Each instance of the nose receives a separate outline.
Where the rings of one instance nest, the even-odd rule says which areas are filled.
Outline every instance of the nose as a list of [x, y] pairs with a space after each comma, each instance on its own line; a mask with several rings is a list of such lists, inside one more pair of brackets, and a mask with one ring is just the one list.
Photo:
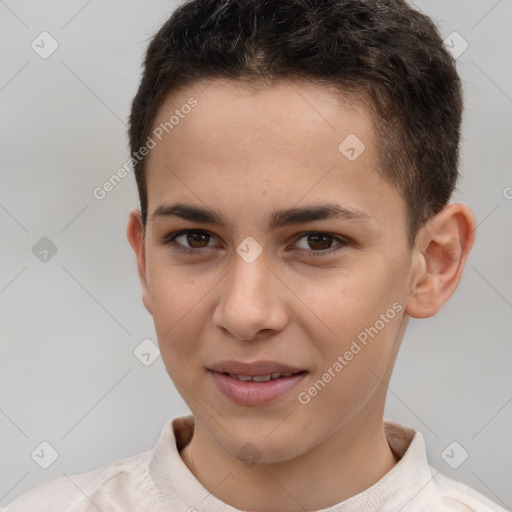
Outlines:
[[248, 263], [236, 253], [233, 266], [223, 281], [220, 290], [221, 295], [213, 316], [213, 322], [214, 326], [240, 340], [250, 341], [261, 336], [279, 332], [283, 330], [288, 320], [288, 315], [284, 299], [285, 287], [267, 265], [267, 260], [263, 252], [254, 262]]

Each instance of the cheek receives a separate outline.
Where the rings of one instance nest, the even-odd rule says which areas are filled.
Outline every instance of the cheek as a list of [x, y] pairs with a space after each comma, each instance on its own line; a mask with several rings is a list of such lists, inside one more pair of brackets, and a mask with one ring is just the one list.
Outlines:
[[313, 407], [317, 414], [335, 423], [339, 420], [340, 415], [347, 419], [361, 408], [367, 405], [382, 381], [386, 381], [386, 373], [393, 364], [400, 332], [403, 307], [399, 301], [391, 301], [394, 291], [391, 284], [383, 280], [364, 287], [360, 280], [357, 287], [349, 287], [346, 281], [343, 295], [339, 293], [337, 301], [332, 295], [330, 301], [324, 298], [323, 319], [334, 333], [328, 331], [324, 325], [320, 327], [317, 321], [315, 330], [309, 333], [310, 339], [314, 340], [321, 362], [315, 373], [300, 391], [299, 402], [307, 407]]
[[389, 318], [394, 319], [397, 307], [393, 308], [394, 303], [403, 301], [403, 296], [401, 283], [404, 279], [403, 272], [390, 268], [385, 268], [371, 265], [359, 272], [341, 273], [336, 279], [310, 286], [307, 294], [308, 300], [304, 301], [311, 313], [307, 316], [309, 325], [315, 329], [317, 335], [322, 331], [325, 336], [347, 342], [353, 339], [378, 322], [377, 327], [382, 330], [380, 318], [383, 313], [385, 316], [384, 320], [387, 327]]
[[155, 259], [148, 267], [148, 287], [152, 308], [153, 319], [162, 354], [171, 349], [175, 357], [180, 352], [194, 351], [194, 340], [198, 339], [197, 330], [201, 324], [198, 320], [204, 307], [208, 289], [207, 283], [198, 279], [190, 273], [173, 265], [162, 264]]
[[[310, 302], [315, 305], [315, 315], [308, 315], [309, 337], [314, 340], [322, 362], [322, 368], [318, 371], [334, 373], [337, 381], [344, 380], [343, 389], [347, 379], [351, 382], [358, 381], [364, 387], [375, 382], [376, 377], [372, 372], [380, 376], [393, 359], [400, 334], [403, 311], [403, 298], [400, 284], [403, 280], [403, 270], [389, 268], [385, 269], [374, 266], [373, 269], [360, 274], [347, 275], [330, 286], [328, 294], [317, 291]], [[302, 328], [307, 329], [308, 324], [304, 323]], [[351, 385], [347, 388], [358, 389]]]

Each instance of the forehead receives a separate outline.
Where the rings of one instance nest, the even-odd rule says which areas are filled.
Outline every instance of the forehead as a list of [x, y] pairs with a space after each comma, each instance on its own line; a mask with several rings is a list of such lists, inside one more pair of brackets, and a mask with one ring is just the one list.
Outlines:
[[[239, 198], [238, 206], [249, 205], [257, 209], [256, 197], [272, 202], [287, 200], [291, 202], [327, 200], [331, 202], [342, 201], [347, 206], [363, 210], [358, 203], [367, 203], [371, 211], [382, 205], [371, 199], [384, 193], [384, 199], [402, 202], [401, 197], [380, 178], [373, 123], [369, 108], [363, 103], [333, 92], [326, 87], [310, 83], [278, 82], [268, 87], [251, 87], [237, 81], [202, 82], [169, 94], [155, 118], [153, 130], [163, 127], [155, 148], [148, 154], [147, 174], [149, 213], [164, 202], [176, 199], [180, 193], [206, 204], [227, 207]], [[395, 213], [403, 213], [403, 204], [398, 204]]]
[[[311, 136], [311, 131], [321, 132], [328, 129], [341, 136], [347, 128], [360, 133], [372, 127], [372, 122], [367, 105], [353, 99], [353, 94], [335, 92], [332, 86], [320, 85], [305, 81], [299, 83], [286, 80], [275, 81], [271, 86], [256, 86], [245, 82], [230, 80], [216, 80], [202, 82], [171, 92], [161, 106], [153, 123], [154, 127], [164, 124], [178, 111], [182, 110], [193, 99], [198, 103], [190, 112], [180, 116], [180, 122], [174, 126], [168, 135], [178, 136], [184, 129], [178, 130], [179, 124], [185, 125], [192, 130], [196, 138], [224, 138], [235, 135], [242, 136], [249, 132], [253, 137], [268, 134], [267, 141], [273, 140], [276, 135], [282, 142], [283, 136], [292, 137]], [[226, 122], [222, 133], [215, 129], [217, 124]]]
[[[193, 160], [198, 163], [202, 161], [209, 166], [216, 164], [226, 170], [236, 171], [259, 166], [266, 169], [279, 168], [280, 174], [316, 168], [327, 168], [335, 162], [345, 164], [347, 154], [340, 153], [339, 144], [348, 139], [357, 152], [365, 148], [363, 158], [367, 169], [376, 165], [372, 119], [366, 106], [334, 92], [326, 87], [308, 82], [277, 81], [271, 86], [252, 86], [244, 82], [228, 80], [197, 83], [170, 93], [155, 117], [152, 132], [157, 132], [157, 148], [148, 155], [147, 168], [157, 153], [160, 159], [164, 156], [177, 167], [178, 161]], [[351, 147], [341, 147], [350, 151]]]

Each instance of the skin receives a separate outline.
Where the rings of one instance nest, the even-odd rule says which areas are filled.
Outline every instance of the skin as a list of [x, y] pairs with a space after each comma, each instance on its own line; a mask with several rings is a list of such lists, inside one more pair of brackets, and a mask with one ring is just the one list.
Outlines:
[[[173, 92], [159, 110], [154, 126], [166, 121], [173, 112], [193, 96], [199, 104], [153, 148], [147, 158], [148, 216], [145, 237], [139, 209], [131, 210], [126, 235], [136, 255], [144, 305], [152, 316], [166, 370], [195, 417], [195, 436], [181, 452], [183, 462], [205, 488], [229, 505], [245, 510], [291, 512], [326, 508], [364, 491], [384, 476], [397, 462], [384, 436], [383, 415], [387, 386], [409, 316], [422, 319], [434, 315], [455, 291], [473, 242], [475, 226], [471, 211], [464, 204], [449, 204], [419, 231], [413, 248], [408, 244], [406, 207], [400, 192], [380, 177], [371, 114], [364, 104], [337, 97], [327, 89], [311, 83], [280, 82], [254, 90], [234, 81], [215, 81]], [[218, 391], [206, 367], [225, 359], [247, 360], [269, 359], [295, 365], [310, 372], [298, 386], [276, 401], [262, 406], [238, 406]], [[365, 329], [377, 321], [396, 302], [403, 308], [306, 406], [298, 401], [298, 394], [308, 390]], [[328, 202], [359, 210], [368, 216], [368, 220], [324, 219], [267, 229], [272, 210], [318, 205]], [[178, 202], [213, 209], [227, 219], [229, 227], [172, 217], [151, 217], [157, 207]], [[235, 248], [250, 235], [264, 250], [250, 265], [238, 255]], [[365, 150], [351, 162], [337, 148], [350, 133], [365, 143]], [[238, 450], [250, 441], [262, 454], [258, 463], [250, 467], [237, 458]], [[162, 239], [183, 228], [203, 231], [194, 237], [184, 235], [166, 245]], [[324, 239], [307, 238], [311, 231], [325, 233]], [[177, 251], [179, 247], [196, 249], [193, 255]]]

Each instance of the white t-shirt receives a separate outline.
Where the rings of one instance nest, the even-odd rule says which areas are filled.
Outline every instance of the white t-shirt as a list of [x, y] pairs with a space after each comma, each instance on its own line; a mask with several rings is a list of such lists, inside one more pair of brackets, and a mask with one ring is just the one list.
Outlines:
[[[170, 420], [163, 429], [157, 443], [153, 449], [121, 460], [109, 465], [81, 474], [60, 477], [38, 486], [17, 498], [1, 512], [241, 512], [218, 499], [206, 490], [189, 470], [178, 453], [192, 438], [194, 426], [194, 416], [188, 415]], [[384, 423], [386, 436], [389, 444], [399, 462], [380, 480], [365, 491], [333, 506], [316, 512], [451, 512], [455, 511], [474, 512], [505, 512], [505, 510], [465, 484], [450, 479], [428, 465], [423, 436], [413, 428], [386, 419]]]

